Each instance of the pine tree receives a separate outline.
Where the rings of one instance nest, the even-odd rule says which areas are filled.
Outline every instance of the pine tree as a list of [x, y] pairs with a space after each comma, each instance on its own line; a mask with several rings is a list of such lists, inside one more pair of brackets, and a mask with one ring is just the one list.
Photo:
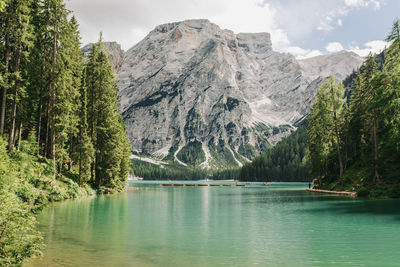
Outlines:
[[397, 42], [398, 47], [400, 50], [400, 20], [398, 19], [396, 19], [393, 24], [391, 32], [388, 35], [386, 39], [387, 42], [391, 42], [392, 41]]
[[324, 82], [318, 91], [315, 102], [312, 107], [312, 112], [310, 116], [308, 132], [309, 136], [308, 146], [309, 152], [309, 160], [312, 172], [320, 178], [327, 176], [328, 172], [328, 164], [330, 153], [336, 150], [339, 168], [339, 178], [342, 179], [344, 167], [342, 152], [342, 143], [340, 129], [343, 123], [343, 114], [345, 104], [344, 91], [344, 86], [340, 83], [336, 83], [333, 77], [328, 77]]
[[79, 178], [78, 183], [80, 184], [84, 183], [89, 182], [91, 172], [90, 172], [93, 159], [94, 155], [94, 150], [91, 138], [88, 134], [87, 109], [87, 90], [85, 81], [86, 73], [84, 73], [82, 79], [80, 107], [80, 113], [79, 136], [77, 144], [78, 157], [79, 167]]
[[364, 92], [362, 102], [363, 100], [365, 104], [364, 119], [364, 126], [366, 130], [370, 132], [373, 142], [373, 149], [372, 149], [374, 169], [374, 176], [375, 182], [378, 182], [380, 178], [379, 171], [379, 151], [378, 128], [378, 118], [379, 108], [376, 104], [377, 96], [377, 80], [374, 81], [378, 72], [378, 68], [374, 56], [370, 54], [367, 59], [365, 64], [364, 73], [362, 74], [362, 78], [364, 81]]
[[[16, 133], [17, 115], [23, 113], [22, 106], [20, 102], [25, 93], [26, 81], [26, 75], [24, 66], [28, 63], [29, 51], [32, 44], [32, 26], [30, 22], [31, 18], [30, 10], [31, 0], [26, 1], [14, 0], [9, 0], [1, 20], [2, 36], [2, 43], [4, 43], [4, 71], [3, 76], [5, 80], [3, 84], [2, 101], [2, 106], [0, 114], [0, 133], [4, 133], [6, 110], [7, 89], [12, 89], [12, 106], [9, 112], [9, 135], [8, 148], [10, 151], [14, 149], [16, 137]], [[23, 129], [20, 121], [21, 128], [19, 132]], [[19, 106], [18, 113], [16, 112]]]
[[95, 157], [92, 166], [92, 182], [97, 187], [105, 187], [118, 189], [122, 188], [129, 171], [129, 159], [130, 149], [122, 119], [117, 107], [117, 95], [114, 71], [108, 55], [105, 51], [101, 36], [99, 43], [94, 45], [87, 64], [86, 71], [86, 81], [88, 92], [88, 117], [89, 129], [95, 149]]

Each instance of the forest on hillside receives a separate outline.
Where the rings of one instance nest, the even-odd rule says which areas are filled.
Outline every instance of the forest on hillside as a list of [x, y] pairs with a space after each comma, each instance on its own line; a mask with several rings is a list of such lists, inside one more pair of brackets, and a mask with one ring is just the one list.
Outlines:
[[0, 0], [0, 7], [0, 258], [0, 266], [21, 266], [25, 259], [40, 254], [42, 236], [35, 228], [35, 213], [50, 202], [94, 193], [92, 187], [99, 192], [114, 192], [124, 189], [130, 168], [130, 146], [127, 139], [123, 122], [118, 110], [115, 76], [108, 54], [104, 50], [101, 39], [93, 48], [86, 62], [82, 56], [78, 22], [71, 12], [67, 10], [63, 0]]
[[353, 83], [347, 95], [342, 83], [338, 83], [331, 77], [326, 80], [319, 90], [309, 118], [308, 137], [309, 135], [308, 148], [309, 152], [307, 160], [311, 172], [321, 186], [328, 189], [338, 189], [357, 190], [360, 196], [387, 197], [400, 197], [400, 181], [399, 177], [400, 159], [400, 21], [396, 20], [387, 40], [393, 42], [383, 53], [383, 62], [381, 56], [370, 54], [362, 67], [354, 74]]
[[310, 173], [308, 171], [306, 162], [307, 146], [307, 121], [303, 121], [297, 130], [288, 137], [281, 141], [275, 146], [266, 150], [264, 153], [257, 157], [250, 163], [245, 164], [241, 169], [239, 175], [239, 179], [243, 181], [280, 181], [293, 182], [308, 181], [312, 180]]

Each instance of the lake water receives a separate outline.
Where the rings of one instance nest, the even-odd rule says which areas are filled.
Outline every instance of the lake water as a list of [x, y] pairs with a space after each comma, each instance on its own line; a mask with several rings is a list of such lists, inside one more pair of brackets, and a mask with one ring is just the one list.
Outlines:
[[117, 195], [96, 197], [58, 203], [47, 208], [39, 216], [40, 230], [44, 232], [46, 246], [43, 259], [34, 259], [28, 266], [254, 266], [400, 266], [400, 201], [388, 200], [357, 200], [325, 195], [315, 195], [304, 191], [308, 184], [298, 183], [273, 183], [268, 187], [252, 184], [245, 187], [163, 187], [159, 181], [149, 184], [138, 182], [129, 185], [136, 188]]

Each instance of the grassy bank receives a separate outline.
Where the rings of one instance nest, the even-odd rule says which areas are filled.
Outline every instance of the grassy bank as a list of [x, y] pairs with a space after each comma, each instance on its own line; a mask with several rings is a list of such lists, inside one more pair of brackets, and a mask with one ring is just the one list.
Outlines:
[[15, 151], [11, 153], [6, 153], [6, 143], [0, 138], [0, 266], [21, 266], [27, 258], [41, 255], [42, 241], [42, 234], [36, 230], [36, 222], [35, 215], [48, 204], [53, 202], [95, 194], [95, 192], [90, 186], [86, 185], [79, 186], [73, 179], [76, 175], [73, 169], [65, 175], [58, 175], [57, 179], [53, 179], [52, 174], [53, 166], [50, 160], [36, 156], [36, 151], [35, 146], [26, 141], [22, 141], [19, 151]]

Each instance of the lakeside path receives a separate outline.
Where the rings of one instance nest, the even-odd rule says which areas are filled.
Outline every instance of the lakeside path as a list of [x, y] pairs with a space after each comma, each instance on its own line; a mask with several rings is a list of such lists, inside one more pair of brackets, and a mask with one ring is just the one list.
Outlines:
[[305, 190], [311, 192], [316, 193], [331, 194], [341, 196], [355, 197], [353, 198], [357, 197], [357, 193], [356, 192], [338, 191], [325, 190], [315, 189], [307, 189]]

